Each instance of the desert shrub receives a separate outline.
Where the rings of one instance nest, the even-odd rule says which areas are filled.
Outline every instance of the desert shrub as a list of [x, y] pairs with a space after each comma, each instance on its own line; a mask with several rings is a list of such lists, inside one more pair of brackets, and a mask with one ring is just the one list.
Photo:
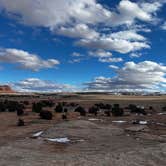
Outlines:
[[44, 107], [53, 107], [54, 106], [54, 102], [50, 100], [44, 100], [37, 102], [40, 103], [41, 106]]
[[25, 125], [24, 120], [20, 119], [18, 119], [17, 126], [24, 126]]
[[67, 120], [67, 115], [63, 114], [62, 113], [62, 118], [63, 120]]
[[105, 112], [104, 110], [104, 114], [108, 117], [112, 116], [111, 115], [111, 111], [110, 110], [106, 110]]
[[40, 114], [39, 114], [41, 119], [50, 120], [52, 120], [53, 115], [52, 112], [48, 111], [41, 111]]
[[6, 107], [9, 112], [14, 112], [18, 110], [21, 110], [25, 108], [24, 105], [19, 103], [20, 102], [14, 101], [9, 101], [6, 103]]
[[124, 113], [123, 109], [116, 106], [117, 107], [113, 107], [112, 110], [112, 115], [115, 116], [123, 116], [124, 114]]
[[73, 103], [68, 104], [72, 107], [75, 107], [79, 105], [77, 104], [72, 102]]
[[22, 116], [24, 113], [23, 109], [19, 108], [21, 109], [17, 109], [17, 116]]
[[166, 106], [164, 106], [163, 108], [162, 106], [162, 111], [165, 112], [166, 110]]
[[25, 105], [29, 105], [29, 101], [23, 101], [24, 106]]
[[108, 110], [112, 109], [112, 105], [108, 104], [106, 104], [105, 107], [105, 109], [109, 109]]
[[64, 112], [63, 111], [63, 107], [61, 103], [58, 103], [58, 104], [55, 109], [55, 112], [60, 113]]
[[144, 107], [140, 107], [135, 105], [130, 104], [129, 107], [131, 113], [135, 113], [140, 114], [147, 115], [147, 114]]
[[80, 106], [76, 108], [75, 111], [75, 112], [79, 112], [80, 114], [80, 116], [86, 116], [86, 112], [84, 108]]
[[94, 106], [92, 107], [90, 107], [88, 111], [88, 113], [93, 114], [94, 114], [96, 117], [99, 110], [99, 108]]
[[64, 112], [67, 113], [68, 111], [67, 107], [66, 109], [65, 107]]
[[115, 108], [119, 108], [121, 106], [118, 104], [114, 104], [113, 107]]
[[100, 109], [104, 109], [105, 107], [106, 106], [102, 103], [97, 103], [94, 105]]
[[39, 113], [42, 111], [42, 104], [40, 103], [33, 103], [32, 110], [32, 112]]
[[0, 102], [0, 112], [5, 112], [6, 111], [6, 107], [4, 103], [5, 102]]
[[153, 110], [155, 109], [151, 106], [149, 106], [149, 110]]

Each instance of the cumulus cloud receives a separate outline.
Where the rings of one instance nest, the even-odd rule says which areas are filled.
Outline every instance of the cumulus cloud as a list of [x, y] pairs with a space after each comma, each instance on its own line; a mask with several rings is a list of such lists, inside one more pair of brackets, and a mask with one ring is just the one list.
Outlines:
[[116, 72], [116, 76], [112, 78], [99, 77], [95, 78], [92, 82], [86, 83], [87, 89], [87, 90], [98, 91], [140, 91], [144, 90], [148, 91], [153, 90], [159, 90], [159, 88], [164, 87], [166, 84], [166, 77], [165, 79], [166, 73], [166, 66], [150, 61], [144, 61], [137, 64], [133, 62], [129, 62], [125, 63], [124, 67], [120, 68], [115, 71]]
[[69, 60], [69, 63], [74, 64], [74, 63], [78, 63], [82, 61], [82, 59], [78, 58], [79, 59], [75, 59]]
[[74, 57], [82, 57], [83, 55], [77, 52], [73, 52], [71, 56]]
[[111, 14], [111, 12], [103, 7], [102, 5], [96, 2], [96, 0], [64, 0], [58, 1], [60, 0], [39, 0], [41, 1], [35, 0], [4, 0], [0, 0], [0, 7], [6, 11], [7, 12], [14, 15], [20, 22], [31, 25], [49, 27], [49, 28], [54, 27], [61, 25], [72, 24], [73, 22], [78, 23], [83, 23], [94, 24], [99, 22], [103, 22], [110, 18]]
[[121, 0], [117, 8], [117, 12], [112, 13], [111, 21], [114, 26], [126, 24], [128, 25], [132, 25], [135, 21], [135, 20], [139, 20], [147, 22], [151, 22], [154, 21], [156, 13], [161, 7], [162, 6], [162, 2], [149, 2], [151, 3], [145, 2], [134, 2], [127, 0]]
[[99, 37], [99, 33], [98, 33], [94, 30], [89, 28], [86, 24], [77, 24], [76, 26], [72, 27], [60, 27], [59, 29], [55, 29], [54, 32], [61, 35], [73, 38], [83, 38], [92, 39], [98, 37]]
[[11, 83], [11, 85], [16, 91], [23, 92], [67, 92], [74, 91], [75, 89], [75, 87], [67, 84], [59, 84], [54, 82], [43, 80], [36, 78], [29, 78], [24, 80], [23, 80], [19, 82], [13, 83]]
[[90, 51], [89, 54], [90, 56], [102, 58], [111, 57], [112, 55], [112, 53], [108, 51], [106, 51], [99, 49], [101, 50], [94, 51]]
[[119, 69], [119, 67], [114, 65], [109, 65], [109, 68], [114, 69]]
[[142, 56], [142, 53], [141, 53], [134, 52], [130, 54], [130, 57], [133, 58], [137, 58]]
[[55, 59], [51, 59], [45, 60], [41, 59], [38, 55], [28, 53], [28, 52], [22, 50], [14, 49], [0, 49], [0, 62], [8, 63], [17, 64], [17, 67], [22, 69], [26, 69], [34, 71], [37, 71], [41, 69], [48, 68], [52, 68], [56, 66], [61, 63], [59, 61]]
[[124, 60], [121, 58], [99, 58], [99, 61], [103, 63], [108, 63], [115, 62], [113, 63], [121, 62]]
[[107, 23], [112, 25], [131, 24], [137, 19], [144, 21], [152, 21], [153, 18], [162, 5], [162, 1], [156, 1], [148, 3], [149, 2], [134, 2], [127, 0], [121, 0], [116, 10], [112, 11], [106, 8], [95, 0], [60, 0], [62, 1], [56, 0], [46, 0], [48, 1], [43, 0], [37, 1], [39, 0], [0, 0], [0, 7], [10, 14], [13, 14], [20, 22], [31, 25], [49, 27], [55, 27], [60, 25], [73, 24], [73, 22], [78, 23], [92, 24], [101, 23]]
[[99, 38], [89, 39], [81, 39], [80, 41], [76, 42], [76, 45], [89, 48], [98, 49], [109, 50], [118, 52], [124, 54], [131, 52], [138, 51], [138, 50], [150, 48], [150, 46], [147, 42], [145, 38], [143, 36], [139, 35], [135, 32], [127, 31], [123, 31], [119, 32], [105, 35], [101, 35]]
[[[153, 1], [149, 2], [141, 1], [135, 2], [128, 0], [121, 0], [115, 9], [111, 9], [107, 8], [96, 0], [60, 0], [62, 1], [56, 0], [27, 0], [0, 0], [0, 9], [20, 22], [29, 25], [45, 27], [49, 28], [52, 31], [60, 35], [80, 39], [76, 44], [83, 47], [99, 49], [104, 49], [121, 53], [127, 53], [139, 50], [146, 48], [150, 48], [149, 44], [146, 41], [144, 36], [140, 35], [135, 31], [120, 31], [116, 33], [106, 34], [102, 34], [102, 29], [121, 25], [134, 26], [138, 19], [144, 22], [153, 22], [156, 18], [157, 12], [162, 6], [165, 1]], [[142, 29], [143, 32], [146, 29]]]
[[164, 24], [160, 27], [164, 30], [166, 30], [166, 22], [164, 22]]

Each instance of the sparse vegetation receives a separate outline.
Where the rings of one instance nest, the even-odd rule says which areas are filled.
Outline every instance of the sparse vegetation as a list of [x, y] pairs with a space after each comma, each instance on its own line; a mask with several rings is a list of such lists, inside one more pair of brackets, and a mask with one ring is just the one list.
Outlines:
[[124, 115], [124, 111], [123, 108], [120, 108], [119, 104], [114, 104], [114, 107], [112, 109], [112, 115], [115, 116], [123, 116]]
[[42, 111], [42, 105], [39, 101], [39, 103], [33, 103], [32, 108], [32, 112], [39, 113]]
[[40, 115], [41, 119], [50, 120], [52, 120], [53, 116], [52, 112], [48, 111], [44, 111], [46, 110], [42, 111], [41, 111], [39, 115]]
[[80, 106], [76, 108], [75, 111], [75, 112], [79, 112], [80, 114], [80, 116], [86, 116], [86, 112], [84, 108]]
[[94, 107], [90, 107], [88, 111], [88, 113], [93, 114], [96, 116], [97, 116], [99, 109], [98, 107], [92, 106]]
[[55, 109], [55, 112], [60, 113], [64, 112], [63, 111], [63, 107], [61, 103], [58, 103], [58, 104]]
[[144, 107], [138, 106], [131, 104], [130, 103], [129, 108], [131, 113], [135, 113], [144, 115], [148, 115], [147, 114]]

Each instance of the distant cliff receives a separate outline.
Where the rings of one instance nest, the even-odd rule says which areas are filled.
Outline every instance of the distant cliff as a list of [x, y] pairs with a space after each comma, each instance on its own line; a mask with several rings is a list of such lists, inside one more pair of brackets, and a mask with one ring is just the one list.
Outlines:
[[0, 93], [15, 93], [14, 89], [13, 91], [12, 88], [10, 86], [6, 85], [0, 85]]

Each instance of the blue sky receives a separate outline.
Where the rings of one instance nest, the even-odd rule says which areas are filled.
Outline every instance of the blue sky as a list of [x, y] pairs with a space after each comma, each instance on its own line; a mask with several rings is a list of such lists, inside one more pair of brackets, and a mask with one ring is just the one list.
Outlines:
[[45, 91], [49, 92], [58, 91], [79, 91], [83, 90], [92, 91], [165, 91], [166, 85], [166, 60], [165, 55], [166, 41], [166, 18], [165, 13], [166, 9], [165, 0], [144, 0], [138, 1], [130, 0], [118, 0], [114, 1], [108, 0], [60, 0], [28, 0], [0, 0], [0, 84], [9, 84], [15, 89], [19, 91]]

